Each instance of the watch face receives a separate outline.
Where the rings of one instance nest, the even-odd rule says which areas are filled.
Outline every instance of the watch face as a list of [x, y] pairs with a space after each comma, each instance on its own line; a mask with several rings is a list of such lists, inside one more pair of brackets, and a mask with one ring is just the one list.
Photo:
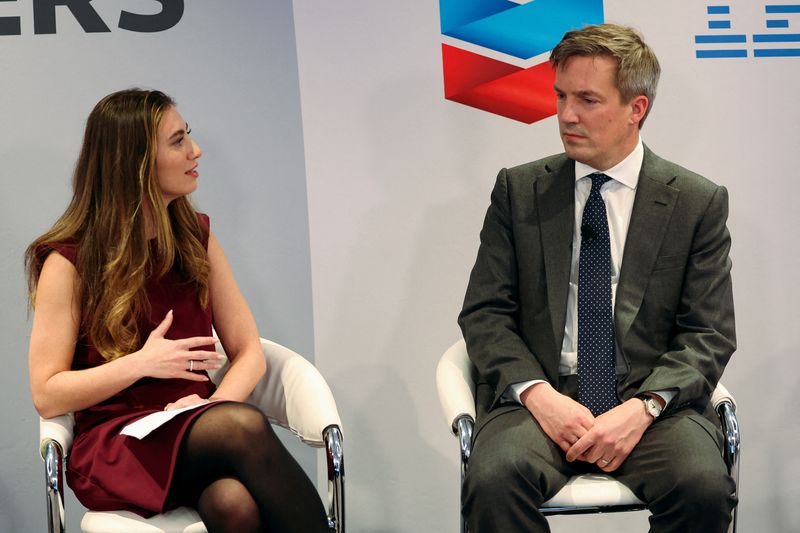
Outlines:
[[652, 398], [648, 398], [644, 400], [647, 409], [650, 414], [655, 417], [659, 416], [661, 412], [661, 406], [657, 401]]

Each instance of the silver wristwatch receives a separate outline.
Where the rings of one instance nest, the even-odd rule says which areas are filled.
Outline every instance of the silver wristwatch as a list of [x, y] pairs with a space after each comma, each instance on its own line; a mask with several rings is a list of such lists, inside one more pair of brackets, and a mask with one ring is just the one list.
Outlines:
[[643, 401], [647, 413], [651, 415], [655, 420], [659, 417], [662, 411], [661, 404], [655, 399], [650, 396], [646, 395], [637, 396]]

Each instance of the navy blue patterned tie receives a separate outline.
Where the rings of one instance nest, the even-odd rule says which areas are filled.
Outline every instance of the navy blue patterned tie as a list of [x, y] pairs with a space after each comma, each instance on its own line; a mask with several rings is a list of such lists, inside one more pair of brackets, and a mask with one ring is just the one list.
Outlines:
[[600, 187], [612, 178], [600, 173], [591, 174], [592, 184], [591, 191], [583, 211], [581, 230], [582, 235], [579, 262], [578, 301], [578, 401], [589, 409], [595, 417], [617, 405], [616, 387], [614, 329], [611, 290], [611, 263], [609, 229], [605, 205], [600, 194]]

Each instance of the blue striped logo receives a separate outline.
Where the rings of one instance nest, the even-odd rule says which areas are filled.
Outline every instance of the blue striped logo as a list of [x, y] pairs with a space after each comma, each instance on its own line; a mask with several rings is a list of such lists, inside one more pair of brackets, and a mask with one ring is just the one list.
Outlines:
[[708, 33], [695, 35], [696, 59], [736, 58], [800, 57], [800, 34], [791, 28], [800, 26], [800, 4], [763, 4], [763, 20], [756, 21], [757, 29], [751, 33], [742, 32], [740, 28], [746, 23], [755, 21], [738, 20], [736, 16], [737, 9], [731, 4], [706, 5]]

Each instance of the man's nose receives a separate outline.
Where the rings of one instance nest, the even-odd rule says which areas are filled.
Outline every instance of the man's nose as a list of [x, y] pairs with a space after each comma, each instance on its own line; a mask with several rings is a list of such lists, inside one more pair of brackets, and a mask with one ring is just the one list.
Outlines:
[[570, 123], [574, 123], [578, 122], [578, 116], [574, 109], [573, 103], [566, 98], [558, 103], [557, 110], [558, 118], [563, 122]]

